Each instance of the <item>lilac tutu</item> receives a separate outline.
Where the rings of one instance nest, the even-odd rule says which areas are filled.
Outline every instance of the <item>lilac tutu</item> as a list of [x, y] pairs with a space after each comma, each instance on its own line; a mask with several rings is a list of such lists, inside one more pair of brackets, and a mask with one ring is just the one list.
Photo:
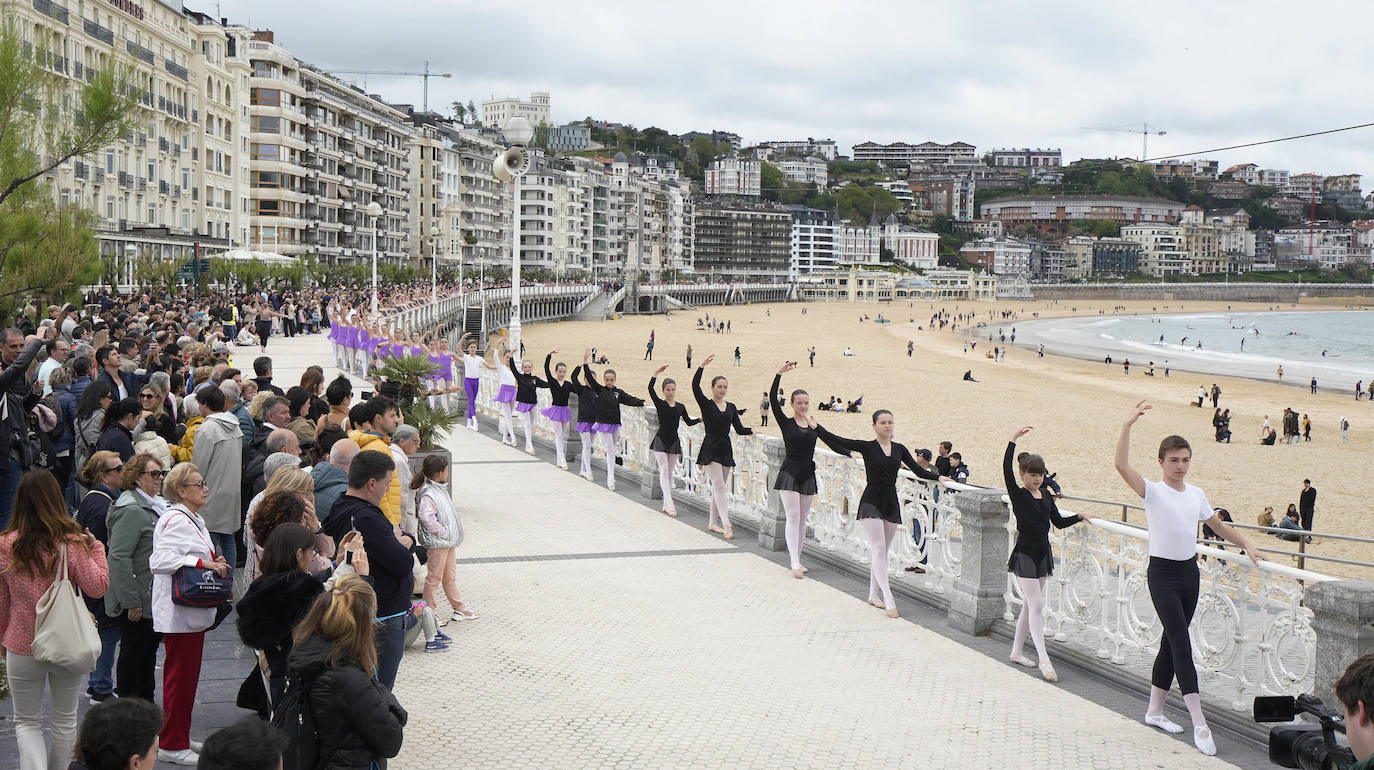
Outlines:
[[494, 399], [496, 403], [509, 403], [514, 401], [517, 390], [514, 385], [502, 385]]
[[[540, 410], [540, 413], [553, 422], [566, 423], [572, 421], [572, 414], [570, 408], [566, 406], [551, 406]], [[580, 426], [586, 423], [579, 423]]]
[[577, 422], [575, 426], [575, 432], [580, 433], [588, 433], [593, 431], [594, 423], [586, 422]]
[[536, 405], [532, 403], [518, 402], [514, 410], [519, 413], [524, 413], [533, 410]]
[[596, 422], [591, 425], [591, 431], [601, 433], [614, 433], [619, 431], [622, 425], [618, 424], [608, 424]]

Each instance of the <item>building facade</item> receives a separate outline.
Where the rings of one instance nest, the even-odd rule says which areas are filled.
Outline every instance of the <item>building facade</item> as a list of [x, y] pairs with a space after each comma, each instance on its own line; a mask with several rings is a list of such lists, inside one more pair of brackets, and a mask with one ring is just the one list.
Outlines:
[[792, 216], [787, 210], [778, 205], [717, 198], [696, 202], [693, 211], [693, 270], [697, 276], [734, 282], [786, 282], [790, 273]]
[[961, 249], [961, 257], [966, 261], [979, 266], [988, 272], [1001, 276], [1022, 276], [1029, 275], [1031, 270], [1031, 246], [1028, 242], [1007, 236], [1001, 236], [976, 240], [965, 244]]
[[836, 244], [837, 228], [830, 212], [795, 204], [785, 204], [784, 208], [792, 215], [791, 246], [789, 279], [794, 279], [803, 274], [835, 269], [839, 265]]
[[761, 193], [760, 161], [732, 157], [719, 159], [711, 163], [705, 172], [704, 190], [707, 195], [733, 195], [758, 197]]
[[1156, 277], [1166, 277], [1192, 274], [1193, 270], [1182, 225], [1159, 222], [1143, 222], [1121, 228], [1121, 238], [1139, 244], [1141, 250], [1139, 272]]
[[990, 154], [992, 167], [1023, 168], [1037, 169], [1042, 168], [1060, 168], [1062, 164], [1062, 151], [1057, 148], [1035, 149], [1024, 148], [1020, 149], [993, 149]]
[[522, 100], [517, 97], [491, 98], [481, 101], [482, 123], [499, 130], [503, 128], [509, 119], [518, 115], [525, 117], [532, 127], [543, 125], [551, 125], [550, 112], [550, 94], [546, 92], [532, 92], [528, 100]]
[[1177, 221], [1184, 208], [1184, 204], [1167, 199], [1109, 195], [1092, 195], [1088, 196], [1015, 196], [993, 200], [981, 205], [981, 217], [1000, 219], [1007, 230], [1023, 225], [1031, 225], [1043, 233], [1064, 233], [1069, 222], [1084, 220], [1106, 220], [1125, 225], [1141, 222], [1166, 223]]
[[802, 158], [786, 157], [773, 161], [773, 165], [779, 169], [787, 181], [795, 182], [814, 186], [823, 190], [828, 182], [828, 166], [825, 160], [819, 157], [811, 156]]
[[942, 144], [928, 141], [917, 144], [898, 142], [887, 144], [866, 142], [854, 145], [852, 149], [853, 160], [857, 162], [875, 161], [886, 164], [908, 165], [912, 164], [968, 166], [979, 163], [974, 145], [958, 141], [948, 144]]
[[587, 126], [576, 123], [571, 123], [563, 125], [551, 127], [549, 131], [549, 150], [553, 152], [562, 152], [579, 151], [587, 149], [591, 146], [590, 130]]
[[809, 137], [805, 140], [772, 140], [759, 143], [759, 147], [768, 149], [771, 157], [790, 155], [802, 157], [817, 156], [826, 161], [834, 161], [837, 156], [837, 143], [831, 139], [815, 139]]

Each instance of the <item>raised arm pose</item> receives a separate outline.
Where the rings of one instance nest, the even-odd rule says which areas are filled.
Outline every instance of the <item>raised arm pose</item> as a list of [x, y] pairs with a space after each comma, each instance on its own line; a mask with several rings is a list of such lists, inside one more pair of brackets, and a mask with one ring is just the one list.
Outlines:
[[1176, 677], [1192, 720], [1195, 746], [1204, 754], [1215, 755], [1216, 747], [1202, 711], [1188, 628], [1198, 603], [1200, 584], [1196, 541], [1198, 522], [1205, 522], [1217, 534], [1242, 548], [1256, 566], [1265, 556], [1216, 514], [1201, 489], [1184, 481], [1193, 455], [1187, 439], [1173, 434], [1162, 439], [1157, 456], [1163, 480], [1147, 482], [1129, 462], [1130, 431], [1135, 422], [1152, 408], [1143, 400], [1132, 409], [1122, 427], [1115, 454], [1115, 468], [1134, 493], [1143, 499], [1147, 521], [1150, 560], [1146, 574], [1152, 602], [1164, 630], [1153, 668], [1151, 693], [1144, 722], [1175, 734], [1183, 729], [1163, 714], [1164, 701]]
[[588, 481], [592, 481], [591, 468], [591, 460], [593, 449], [593, 427], [596, 421], [597, 408], [595, 391], [587, 384], [578, 380], [579, 372], [583, 373], [589, 382], [595, 377], [586, 362], [590, 355], [590, 350], [584, 354], [584, 363], [579, 367], [575, 367], [571, 376], [572, 387], [578, 398], [575, 430], [578, 434], [581, 442], [580, 462], [580, 475]]
[[1052, 496], [1043, 488], [1047, 473], [1044, 459], [1038, 454], [1027, 455], [1019, 464], [1019, 477], [1013, 473], [1013, 460], [1016, 456], [1016, 441], [1033, 429], [1026, 425], [1017, 431], [1008, 443], [1003, 460], [1004, 481], [1017, 527], [1017, 537], [1006, 568], [1015, 575], [1022, 590], [1023, 603], [1017, 622], [1010, 659], [1014, 663], [1028, 667], [1035, 666], [1022, 652], [1027, 632], [1033, 641], [1038, 657], [1040, 671], [1047, 681], [1057, 681], [1057, 676], [1046, 650], [1044, 640], [1044, 588], [1048, 576], [1052, 574], [1054, 559], [1049, 538], [1050, 525], [1062, 529], [1093, 517], [1086, 515], [1061, 516]]
[[[734, 404], [725, 400], [728, 389], [728, 380], [723, 376], [715, 376], [711, 382], [712, 396], [708, 398], [701, 390], [701, 382], [705, 367], [710, 365], [715, 355], [708, 355], [697, 368], [692, 381], [693, 392], [701, 413], [705, 434], [697, 459], [697, 465], [703, 467], [710, 483], [711, 498], [708, 531], [721, 533], [726, 540], [733, 539], [733, 529], [729, 520], [727, 493], [730, 470], [734, 464], [730, 431], [732, 427], [740, 435], [751, 435], [752, 431], [741, 423], [738, 410]], [[721, 526], [715, 526], [718, 520]]]
[[478, 345], [476, 339], [469, 339], [473, 333], [467, 332], [462, 335], [458, 344], [467, 352], [463, 355], [464, 378], [464, 387], [467, 404], [466, 412], [468, 428], [473, 431], [478, 431], [478, 424], [476, 414], [477, 402], [480, 380], [480, 372], [482, 368], [495, 369], [496, 367], [487, 362], [484, 357], [477, 355]]
[[591, 429], [600, 435], [602, 445], [606, 460], [606, 483], [609, 490], [615, 490], [615, 471], [618, 435], [621, 423], [620, 405], [643, 407], [644, 400], [630, 395], [616, 386], [616, 372], [610, 368], [603, 371], [603, 384], [597, 384], [586, 366], [587, 362], [584, 358], [584, 375], [589, 386], [596, 395], [596, 420]]
[[817, 491], [814, 456], [817, 434], [817, 421], [809, 413], [809, 394], [804, 390], [794, 390], [790, 395], [793, 417], [789, 419], [784, 413], [779, 397], [782, 375], [796, 367], [797, 362], [787, 361], [775, 376], [767, 399], [784, 442], [786, 455], [775, 482], [774, 489], [778, 490], [786, 514], [785, 537], [794, 577], [800, 580], [807, 570], [800, 561], [807, 520], [812, 500]]
[[547, 354], [544, 364], [544, 369], [547, 379], [537, 381], [537, 386], [551, 390], [551, 405], [539, 411], [553, 423], [556, 452], [556, 465], [563, 470], [568, 470], [566, 458], [566, 436], [568, 424], [572, 421], [572, 414], [569, 408], [569, 396], [575, 387], [567, 379], [567, 366], [561, 361], [550, 370], [551, 358], [559, 351], [555, 349]]
[[657, 377], [669, 367], [665, 364], [655, 371], [649, 382], [648, 391], [656, 409], [659, 425], [650, 446], [658, 465], [660, 482], [663, 495], [663, 512], [676, 518], [677, 514], [672, 498], [673, 482], [673, 471], [681, 454], [681, 448], [678, 432], [680, 422], [685, 421], [689, 426], [701, 422], [689, 416], [685, 406], [675, 401], [676, 383], [671, 377], [663, 381], [663, 398], [659, 396], [656, 389]]
[[895, 419], [890, 411], [881, 408], [872, 415], [875, 439], [866, 441], [842, 438], [817, 425], [818, 438], [833, 450], [842, 454], [859, 453], [864, 463], [867, 485], [860, 499], [857, 517], [869, 540], [873, 556], [870, 571], [869, 604], [886, 610], [888, 617], [897, 618], [899, 614], [891, 592], [888, 575], [888, 555], [897, 527], [901, 522], [901, 510], [896, 488], [900, 467], [904, 464], [919, 477], [943, 482], [948, 480], [933, 469], [921, 468], [904, 445], [892, 441]]
[[537, 388], [540, 382], [539, 378], [533, 374], [533, 363], [529, 360], [523, 360], [519, 370], [516, 369], [514, 356], [507, 358], [507, 365], [516, 379], [516, 402], [515, 411], [520, 415], [525, 437], [525, 451], [529, 454], [535, 454], [532, 440], [534, 409], [537, 403]]
[[498, 392], [494, 400], [497, 404], [500, 413], [499, 428], [502, 438], [502, 443], [514, 446], [516, 442], [513, 423], [514, 407], [517, 391], [515, 374], [516, 370], [513, 363], [514, 352], [506, 348], [503, 342], [498, 354], [500, 382]]

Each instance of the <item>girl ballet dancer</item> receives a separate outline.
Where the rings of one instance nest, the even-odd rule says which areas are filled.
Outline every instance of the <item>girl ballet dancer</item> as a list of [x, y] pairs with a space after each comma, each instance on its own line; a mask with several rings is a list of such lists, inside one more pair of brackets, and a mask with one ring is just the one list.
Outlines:
[[1082, 521], [1089, 521], [1094, 517], [1084, 514], [1061, 517], [1052, 495], [1043, 490], [1047, 467], [1039, 454], [1031, 454], [1019, 463], [1020, 486], [1012, 469], [1017, 440], [1032, 430], [1030, 425], [1017, 430], [1007, 445], [1003, 461], [1004, 480], [1017, 526], [1016, 542], [1010, 554], [1007, 569], [1014, 574], [1021, 588], [1024, 601], [1018, 618], [1010, 655], [1011, 662], [1028, 667], [1036, 666], [1021, 652], [1028, 632], [1033, 641], [1042, 675], [1047, 681], [1054, 682], [1058, 679], [1046, 650], [1044, 640], [1044, 590], [1048, 575], [1052, 575], [1054, 559], [1049, 538], [1050, 525], [1063, 529]]
[[597, 417], [592, 430], [600, 435], [606, 458], [607, 474], [607, 489], [614, 491], [617, 444], [621, 422], [620, 405], [640, 407], [644, 405], [644, 400], [630, 395], [616, 386], [616, 372], [607, 368], [603, 373], [603, 384], [597, 384], [586, 367], [591, 351], [584, 353], [584, 375], [588, 384], [596, 395]]
[[554, 434], [556, 453], [556, 465], [563, 470], [569, 470], [566, 458], [566, 436], [568, 424], [572, 421], [572, 414], [568, 405], [570, 395], [574, 388], [573, 384], [567, 381], [567, 366], [561, 361], [551, 371], [550, 366], [553, 356], [558, 352], [556, 348], [546, 355], [544, 366], [547, 379], [538, 382], [538, 387], [549, 389], [551, 393], [551, 405], [539, 411], [554, 424]]
[[449, 409], [449, 395], [452, 391], [453, 381], [453, 356], [450, 350], [447, 337], [437, 340], [437, 347], [430, 347], [430, 359], [439, 367], [432, 384], [429, 399], [431, 407]]
[[789, 399], [794, 415], [789, 420], [783, 412], [780, 399], [782, 375], [796, 367], [797, 363], [789, 360], [775, 375], [767, 400], [783, 439], [786, 453], [784, 461], [778, 472], [774, 487], [778, 492], [785, 511], [785, 538], [794, 577], [801, 580], [807, 569], [801, 565], [800, 559], [811, 502], [817, 491], [814, 456], [817, 434], [817, 422], [809, 413], [809, 394], [804, 390], [793, 390]]
[[498, 368], [486, 361], [484, 357], [477, 355], [477, 341], [467, 339], [472, 336], [472, 332], [466, 332], [460, 337], [459, 346], [467, 351], [463, 357], [464, 379], [464, 389], [467, 401], [466, 413], [467, 419], [467, 427], [472, 431], [478, 431], [478, 423], [476, 414], [478, 393], [480, 381], [480, 372], [482, 368], [493, 369]]
[[499, 355], [503, 365], [499, 367], [499, 388], [494, 400], [498, 406], [500, 416], [499, 423], [499, 428], [502, 438], [502, 443], [514, 446], [516, 442], [513, 423], [514, 406], [517, 390], [514, 366], [511, 362], [514, 355], [513, 351], [507, 350], [503, 341], [500, 348]]
[[593, 448], [593, 429], [597, 413], [596, 394], [590, 386], [578, 381], [579, 372], [585, 371], [586, 378], [590, 382], [594, 376], [584, 362], [583, 366], [575, 368], [571, 376], [571, 385], [578, 397], [577, 419], [575, 427], [581, 442], [580, 467], [580, 475], [588, 481], [592, 481], [591, 468], [591, 459]]
[[857, 517], [869, 541], [872, 551], [869, 604], [884, 609], [889, 617], [898, 618], [899, 614], [890, 589], [888, 574], [888, 553], [897, 528], [901, 521], [901, 510], [896, 488], [900, 467], [904, 464], [921, 479], [948, 481], [932, 469], [921, 468], [905, 446], [892, 440], [895, 419], [889, 410], [881, 409], [872, 413], [875, 440], [861, 441], [839, 437], [819, 425], [815, 429], [820, 439], [833, 450], [842, 454], [857, 452], [862, 456], [867, 482], [858, 507]]
[[1142, 400], [1132, 409], [1122, 428], [1115, 454], [1115, 468], [1134, 493], [1143, 498], [1147, 521], [1150, 560], [1146, 574], [1152, 602], [1164, 630], [1153, 668], [1151, 693], [1144, 721], [1169, 733], [1180, 733], [1183, 728], [1163, 715], [1163, 704], [1176, 677], [1192, 720], [1195, 746], [1205, 755], [1215, 755], [1216, 747], [1202, 710], [1188, 627], [1197, 605], [1200, 587], [1196, 539], [1198, 522], [1204, 522], [1217, 534], [1240, 547], [1256, 566], [1266, 557], [1244, 537], [1216, 514], [1201, 489], [1183, 481], [1191, 462], [1191, 448], [1187, 440], [1175, 434], [1164, 438], [1159, 447], [1158, 458], [1163, 480], [1149, 483], [1129, 463], [1130, 432], [1134, 423], [1152, 407]]
[[658, 465], [660, 482], [663, 494], [663, 512], [675, 518], [677, 514], [672, 498], [673, 482], [673, 471], [682, 452], [678, 433], [679, 423], [683, 421], [692, 426], [700, 422], [689, 415], [685, 406], [675, 401], [676, 383], [671, 378], [663, 381], [663, 398], [659, 397], [656, 388], [657, 377], [669, 367], [665, 365], [658, 368], [650, 379], [648, 389], [658, 417], [658, 427], [650, 446]]
[[514, 355], [507, 358], [507, 365], [516, 380], [516, 401], [515, 412], [520, 415], [525, 437], [525, 452], [534, 456], [535, 452], [532, 441], [533, 421], [533, 411], [537, 403], [537, 388], [540, 381], [533, 373], [533, 363], [529, 360], [523, 360], [518, 371], [515, 366]]
[[709, 399], [700, 388], [705, 369], [715, 357], [709, 354], [698, 366], [692, 380], [693, 394], [698, 404], [705, 433], [698, 455], [696, 464], [704, 469], [710, 484], [711, 498], [708, 531], [720, 533], [727, 540], [734, 539], [733, 529], [728, 516], [727, 490], [730, 470], [735, 465], [730, 434], [731, 427], [740, 435], [752, 435], [752, 430], [741, 423], [740, 418], [743, 410], [738, 410], [734, 404], [725, 400], [728, 389], [728, 380], [723, 376], [715, 376], [711, 382], [712, 395]]

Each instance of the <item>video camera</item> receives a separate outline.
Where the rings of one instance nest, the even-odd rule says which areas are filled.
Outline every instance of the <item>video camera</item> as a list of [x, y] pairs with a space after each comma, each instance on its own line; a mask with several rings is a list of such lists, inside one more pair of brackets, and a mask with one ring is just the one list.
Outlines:
[[1355, 764], [1355, 758], [1350, 748], [1336, 742], [1336, 733], [1345, 734], [1345, 725], [1342, 712], [1327, 706], [1315, 696], [1306, 694], [1298, 696], [1262, 696], [1254, 698], [1253, 717], [1255, 722], [1292, 722], [1300, 712], [1316, 717], [1317, 724], [1304, 723], [1278, 726], [1271, 729], [1269, 739], [1269, 757], [1271, 762], [1281, 767], [1305, 770], [1346, 770]]

